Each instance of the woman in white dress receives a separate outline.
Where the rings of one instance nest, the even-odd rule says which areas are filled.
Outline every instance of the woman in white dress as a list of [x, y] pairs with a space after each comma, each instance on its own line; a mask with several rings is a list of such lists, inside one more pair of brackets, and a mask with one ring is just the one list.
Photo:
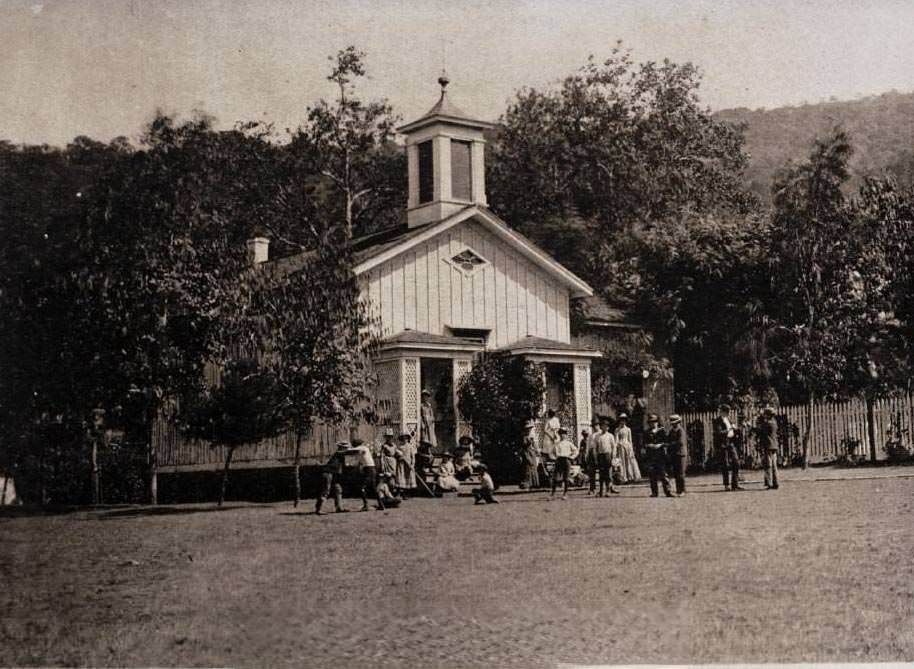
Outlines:
[[631, 430], [627, 424], [627, 416], [624, 412], [618, 415], [618, 426], [615, 431], [615, 437], [617, 445], [618, 456], [621, 460], [621, 477], [624, 482], [634, 482], [640, 480], [641, 474], [635, 455]]
[[412, 438], [411, 434], [403, 433], [399, 439], [400, 443], [397, 452], [397, 460], [396, 483], [401, 495], [405, 497], [407, 495], [413, 493], [417, 486], [415, 468], [416, 447], [411, 442]]
[[459, 491], [460, 483], [456, 477], [456, 470], [453, 461], [453, 456], [449, 453], [442, 454], [443, 461], [439, 468], [439, 474], [436, 482], [439, 489], [443, 492], [454, 492]]

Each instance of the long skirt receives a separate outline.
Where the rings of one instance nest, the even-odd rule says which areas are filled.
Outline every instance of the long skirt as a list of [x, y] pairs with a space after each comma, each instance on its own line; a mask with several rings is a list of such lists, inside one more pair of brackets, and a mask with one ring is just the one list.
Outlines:
[[460, 487], [460, 483], [455, 476], [447, 475], [443, 475], [438, 478], [437, 483], [440, 490], [447, 492], [454, 492], [458, 491]]
[[628, 443], [622, 443], [619, 448], [620, 458], [622, 462], [622, 466], [621, 477], [623, 481], [632, 482], [640, 480], [642, 476], [635, 455], [633, 445]]

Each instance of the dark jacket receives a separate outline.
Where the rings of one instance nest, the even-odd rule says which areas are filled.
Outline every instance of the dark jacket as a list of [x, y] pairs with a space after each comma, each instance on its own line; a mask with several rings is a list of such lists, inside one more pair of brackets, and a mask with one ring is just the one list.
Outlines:
[[[715, 447], [719, 449], [729, 446], [732, 442], [732, 438], [728, 436], [728, 431], [725, 423], [722, 417], [718, 416], [713, 419], [712, 425], [713, 433], [713, 442]], [[731, 428], [733, 424], [731, 420]]]
[[778, 442], [777, 437], [778, 427], [776, 419], [773, 416], [762, 420], [759, 426], [758, 431], [759, 445], [761, 450], [770, 451], [778, 451]]
[[663, 448], [667, 441], [667, 436], [665, 431], [661, 426], [656, 428], [646, 430], [644, 437], [644, 446], [647, 450], [652, 451]]
[[667, 438], [667, 445], [669, 456], [686, 456], [688, 453], [686, 434], [681, 425], [676, 425], [670, 429]]

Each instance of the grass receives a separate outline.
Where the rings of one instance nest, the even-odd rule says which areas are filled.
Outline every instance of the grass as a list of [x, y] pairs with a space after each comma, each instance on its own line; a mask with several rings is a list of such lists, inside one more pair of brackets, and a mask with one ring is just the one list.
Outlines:
[[547, 502], [541, 494], [504, 496], [499, 506], [474, 506], [469, 499], [410, 500], [398, 511], [313, 516], [310, 501], [296, 511], [289, 505], [232, 505], [220, 512], [206, 505], [74, 512], [64, 515], [0, 514], [0, 665], [92, 666], [397, 667], [554, 666], [559, 663], [658, 663], [914, 660], [914, 478], [825, 482], [786, 482], [778, 492], [723, 493], [718, 486], [696, 486], [682, 499], [648, 499], [644, 487], [625, 488], [622, 496], [595, 500], [576, 492], [569, 501]]

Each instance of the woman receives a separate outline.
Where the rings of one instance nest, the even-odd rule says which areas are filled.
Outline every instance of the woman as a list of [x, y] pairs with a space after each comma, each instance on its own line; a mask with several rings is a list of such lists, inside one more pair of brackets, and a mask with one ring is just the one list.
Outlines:
[[458, 492], [460, 483], [456, 477], [456, 470], [453, 463], [453, 457], [449, 452], [442, 455], [443, 461], [439, 468], [439, 473], [437, 481], [438, 488], [443, 492]]
[[381, 473], [388, 474], [392, 480], [396, 477], [397, 467], [397, 447], [393, 442], [394, 433], [392, 428], [387, 428], [384, 433], [384, 441], [381, 446], [380, 453], [380, 459]]
[[415, 466], [416, 447], [411, 443], [412, 435], [407, 433], [402, 433], [399, 438], [400, 443], [397, 449], [397, 463], [396, 480], [401, 496], [405, 497], [407, 494], [411, 494], [417, 488]]
[[635, 455], [631, 429], [628, 427], [627, 422], [628, 417], [624, 412], [618, 415], [618, 426], [615, 432], [618, 454], [621, 461], [621, 477], [624, 482], [634, 482], [640, 480], [641, 474]]
[[524, 467], [524, 477], [520, 485], [521, 488], [527, 488], [532, 489], [539, 486], [539, 477], [538, 468], [540, 459], [539, 448], [536, 442], [535, 425], [534, 420], [527, 420], [524, 427], [526, 432], [524, 437], [522, 454]]

